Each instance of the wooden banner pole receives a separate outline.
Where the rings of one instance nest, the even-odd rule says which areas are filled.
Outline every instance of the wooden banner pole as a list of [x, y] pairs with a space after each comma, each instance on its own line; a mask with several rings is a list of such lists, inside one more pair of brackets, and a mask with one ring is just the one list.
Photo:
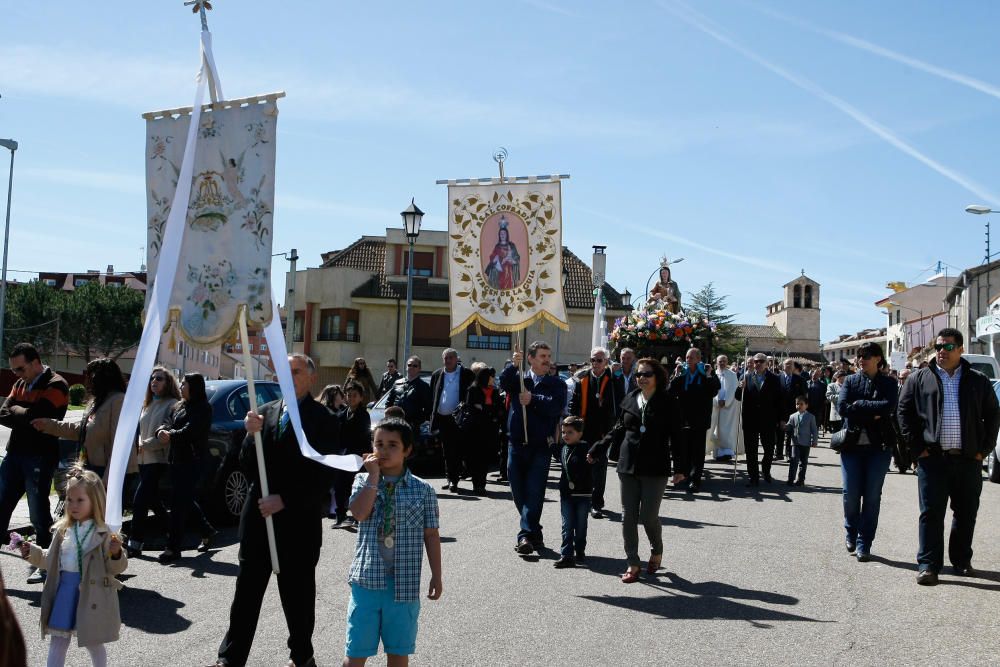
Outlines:
[[[239, 316], [239, 324], [246, 378], [248, 385], [248, 398], [251, 411], [256, 414], [258, 410], [255, 388], [253, 362], [250, 352], [250, 347], [247, 329], [247, 311], [244, 305]], [[270, 495], [263, 451], [262, 436], [260, 432], [254, 433], [256, 455], [259, 473], [262, 499]], [[280, 571], [273, 521], [273, 516], [266, 516], [265, 522], [272, 567], [272, 571], [277, 575]]]

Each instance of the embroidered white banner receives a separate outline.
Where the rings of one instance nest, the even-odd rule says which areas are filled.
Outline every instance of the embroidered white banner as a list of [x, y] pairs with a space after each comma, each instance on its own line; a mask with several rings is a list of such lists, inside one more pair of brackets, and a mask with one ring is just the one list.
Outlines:
[[561, 240], [561, 185], [558, 180], [548, 183], [465, 185], [449, 184], [449, 271], [452, 335], [456, 335], [475, 322], [496, 331], [518, 331], [538, 320], [547, 320], [565, 330], [569, 328], [562, 289]]
[[[169, 301], [169, 318], [182, 336], [195, 345], [206, 346], [224, 341], [235, 331], [242, 304], [246, 304], [249, 324], [261, 328], [272, 320], [270, 273], [274, 198], [276, 101], [204, 111], [200, 116], [188, 208], [185, 221], [180, 263]], [[174, 196], [191, 115], [184, 114], [148, 120], [146, 146], [148, 266], [151, 275], [157, 274], [164, 234]]]

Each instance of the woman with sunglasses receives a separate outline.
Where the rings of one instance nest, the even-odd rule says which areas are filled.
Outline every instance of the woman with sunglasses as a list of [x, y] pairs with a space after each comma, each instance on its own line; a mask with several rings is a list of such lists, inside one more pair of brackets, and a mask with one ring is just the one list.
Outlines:
[[837, 410], [843, 421], [843, 429], [860, 431], [855, 442], [847, 442], [840, 451], [843, 486], [844, 523], [846, 534], [845, 546], [847, 551], [856, 555], [858, 562], [869, 562], [877, 528], [883, 483], [889, 467], [895, 438], [892, 423], [897, 405], [898, 387], [894, 379], [882, 372], [887, 366], [882, 349], [877, 343], [867, 342], [860, 345], [856, 363], [859, 371], [845, 378], [839, 394]]
[[[670, 435], [675, 419], [673, 404], [667, 393], [668, 384], [666, 371], [657, 360], [647, 358], [637, 361], [635, 375], [638, 386], [622, 400], [618, 418], [613, 428], [600, 442], [600, 448], [604, 451], [615, 444], [620, 447], [617, 469], [620, 481], [622, 506], [622, 532], [628, 567], [621, 577], [622, 583], [633, 583], [639, 580], [640, 567], [638, 532], [638, 524], [642, 523], [651, 547], [651, 553], [646, 570], [648, 574], [654, 574], [660, 567], [663, 552], [662, 527], [659, 517], [659, 510], [663, 494], [671, 475], [671, 455], [676, 470], [688, 469], [679, 449], [671, 447]], [[677, 484], [685, 478], [682, 474], [674, 474], [672, 483]]]
[[176, 378], [164, 366], [155, 366], [152, 371], [146, 391], [139, 422], [139, 432], [136, 443], [136, 456], [139, 467], [139, 484], [135, 491], [131, 532], [126, 548], [130, 558], [141, 554], [145, 535], [147, 512], [151, 509], [165, 528], [168, 524], [168, 515], [159, 494], [159, 480], [168, 467], [168, 444], [161, 443], [156, 433], [165, 426], [174, 407], [181, 396]]

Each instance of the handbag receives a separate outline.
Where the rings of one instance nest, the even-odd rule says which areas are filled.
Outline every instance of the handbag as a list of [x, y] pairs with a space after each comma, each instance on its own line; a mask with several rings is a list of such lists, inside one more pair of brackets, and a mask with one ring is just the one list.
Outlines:
[[830, 445], [831, 449], [839, 453], [845, 446], [850, 447], [857, 445], [861, 434], [861, 426], [845, 426], [831, 436]]
[[470, 430], [474, 426], [475, 418], [474, 408], [463, 400], [456, 408], [453, 414], [453, 418], [458, 429], [462, 431]]

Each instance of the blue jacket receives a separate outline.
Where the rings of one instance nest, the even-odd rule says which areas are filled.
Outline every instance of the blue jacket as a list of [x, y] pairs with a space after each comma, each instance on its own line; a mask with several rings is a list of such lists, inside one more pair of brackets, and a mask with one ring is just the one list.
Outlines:
[[894, 446], [892, 423], [896, 411], [898, 395], [898, 383], [891, 377], [880, 372], [872, 379], [859, 371], [845, 378], [838, 400], [838, 412], [844, 421], [844, 428], [857, 426], [862, 427], [871, 444], [889, 448]]
[[499, 380], [500, 387], [511, 397], [507, 420], [507, 424], [510, 444], [517, 446], [524, 445], [524, 425], [523, 414], [527, 413], [528, 439], [527, 445], [549, 447], [550, 439], [555, 439], [556, 429], [567, 401], [567, 386], [560, 377], [547, 375], [541, 378], [536, 386], [529, 372], [525, 372], [524, 387], [532, 393], [532, 401], [523, 411], [518, 397], [521, 392], [518, 367], [510, 366], [501, 373]]

